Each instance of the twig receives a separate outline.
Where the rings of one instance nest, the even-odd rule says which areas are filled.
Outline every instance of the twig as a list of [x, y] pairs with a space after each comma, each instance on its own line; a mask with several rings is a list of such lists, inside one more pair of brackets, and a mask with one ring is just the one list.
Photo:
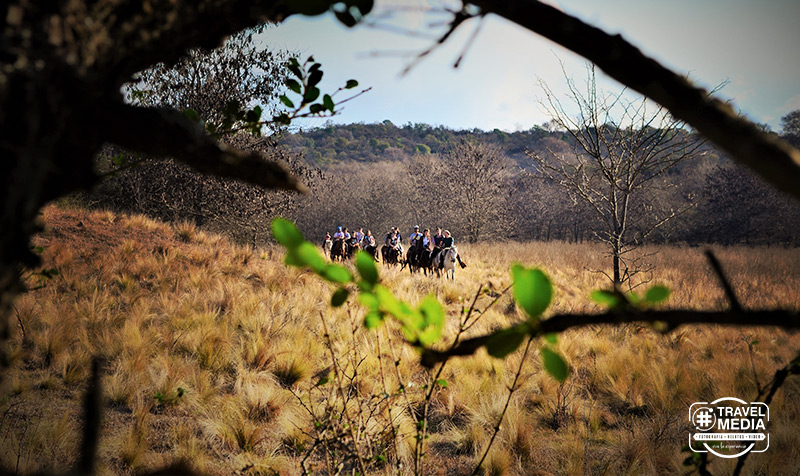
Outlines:
[[457, 59], [454, 63], [452, 67], [456, 69], [459, 68], [461, 62], [464, 58], [469, 49], [471, 48], [475, 41], [484, 23], [485, 16], [481, 16], [478, 24], [475, 28], [462, 49], [462, 50]]
[[83, 442], [81, 448], [81, 454], [78, 469], [80, 473], [87, 474], [94, 474], [96, 462], [96, 457], [101, 425], [102, 401], [102, 390], [100, 384], [101, 360], [96, 357], [92, 360], [91, 369], [91, 375], [84, 402], [84, 415]]
[[455, 12], [452, 21], [450, 22], [448, 30], [431, 46], [417, 55], [417, 57], [408, 64], [401, 73], [400, 75], [404, 76], [420, 62], [424, 58], [434, 51], [438, 47], [442, 45], [462, 23], [474, 16], [474, 15], [468, 13], [462, 9], [461, 11]]
[[481, 458], [472, 473], [472, 476], [476, 476], [480, 470], [486, 457], [491, 449], [496, 438], [500, 431], [502, 422], [506, 413], [513, 395], [517, 388], [517, 384], [525, 364], [531, 343], [533, 338], [529, 337], [521, 357], [520, 363], [511, 386], [504, 406], [489, 442]]
[[719, 279], [732, 310], [739, 312], [743, 310], [730, 282], [727, 278], [720, 263], [712, 251], [709, 249], [704, 252], [712, 268]]

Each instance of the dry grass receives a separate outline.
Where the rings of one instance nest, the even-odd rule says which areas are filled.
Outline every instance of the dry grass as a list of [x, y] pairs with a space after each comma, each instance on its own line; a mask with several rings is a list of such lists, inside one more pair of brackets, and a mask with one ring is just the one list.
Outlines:
[[[334, 412], [346, 412], [359, 428], [354, 440], [387, 458], [368, 464], [372, 474], [408, 472], [413, 460], [414, 422], [410, 412], [418, 411], [427, 374], [391, 324], [371, 333], [361, 329], [362, 310], [354, 303], [333, 311], [328, 305], [332, 288], [309, 273], [284, 267], [280, 250], [236, 247], [189, 224], [167, 225], [141, 217], [49, 207], [44, 211], [45, 232], [35, 239], [47, 268], [58, 268], [59, 274], [17, 300], [15, 310], [24, 327], [7, 343], [13, 366], [4, 374], [0, 412], [0, 464], [21, 473], [42, 471], [73, 462], [79, 433], [80, 398], [86, 383], [91, 355], [105, 357], [103, 380], [107, 406], [98, 467], [102, 474], [130, 474], [182, 460], [207, 473], [297, 474], [307, 453], [306, 466], [321, 472], [325, 454], [311, 449], [321, 423]], [[799, 335], [772, 329], [736, 329], [711, 326], [684, 328], [665, 336], [634, 325], [570, 330], [560, 337], [558, 347], [574, 369], [568, 381], [560, 385], [544, 373], [535, 352], [527, 360], [498, 438], [483, 465], [486, 474], [683, 474], [681, 448], [688, 432], [687, 409], [693, 401], [724, 396], [751, 398], [800, 347]], [[601, 247], [591, 244], [461, 245], [468, 268], [457, 271], [455, 284], [382, 267], [382, 279], [399, 297], [414, 304], [430, 292], [448, 307], [447, 339], [457, 333], [459, 313], [482, 284], [500, 291], [510, 284], [509, 267], [515, 261], [546, 268], [557, 289], [551, 312], [600, 311], [587, 297], [590, 291], [607, 285], [604, 276], [588, 270], [604, 269], [607, 260]], [[450, 384], [432, 395], [426, 471], [431, 474], [469, 474], [483, 452], [499, 416], [520, 359], [519, 352], [500, 362], [481, 353], [449, 363], [442, 376]], [[800, 249], [735, 247], [715, 249], [747, 308], [800, 307]], [[651, 260], [656, 266], [654, 280], [674, 290], [668, 306], [702, 309], [723, 309], [724, 297], [698, 248], [660, 247]], [[796, 378], [789, 380], [773, 401], [770, 451], [751, 456], [747, 467], [765, 474], [800, 465], [799, 447], [800, 385]], [[504, 296], [469, 333], [483, 333], [522, 319], [509, 296]], [[331, 352], [344, 373], [341, 385], [333, 378]], [[730, 463], [716, 460], [711, 469], [723, 474], [731, 469]], [[324, 336], [321, 316], [328, 322], [329, 346]], [[755, 340], [752, 366], [747, 343]], [[314, 386], [329, 375], [328, 384]]]

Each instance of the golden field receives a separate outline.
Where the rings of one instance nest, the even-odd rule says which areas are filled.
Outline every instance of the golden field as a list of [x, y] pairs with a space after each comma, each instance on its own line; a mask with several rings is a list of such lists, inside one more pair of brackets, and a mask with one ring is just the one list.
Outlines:
[[[180, 462], [203, 474], [250, 474], [353, 473], [358, 452], [370, 474], [410, 474], [414, 467], [415, 424], [431, 374], [419, 365], [419, 356], [391, 323], [369, 332], [362, 327], [363, 311], [354, 298], [339, 309], [329, 307], [333, 287], [309, 272], [283, 266], [281, 249], [240, 247], [188, 224], [163, 224], [143, 217], [49, 206], [42, 215], [46, 230], [34, 240], [46, 268], [59, 271], [47, 280], [33, 270], [25, 271], [31, 291], [19, 297], [14, 308], [15, 332], [6, 343], [12, 366], [3, 372], [0, 406], [0, 465], [17, 474], [66, 469], [76, 463], [82, 422], [81, 404], [93, 355], [103, 357], [102, 385], [105, 404], [98, 465], [99, 474], [133, 474]], [[471, 474], [491, 438], [518, 370], [522, 369], [500, 430], [482, 466], [483, 475], [556, 475], [687, 474], [681, 449], [689, 434], [688, 409], [692, 402], [730, 396], [753, 400], [800, 348], [800, 335], [771, 328], [683, 327], [663, 336], [643, 325], [575, 329], [561, 335], [556, 347], [571, 365], [571, 376], [561, 385], [542, 370], [535, 340], [524, 363], [521, 349], [502, 361], [481, 352], [449, 362], [440, 376], [447, 384], [431, 393], [423, 467], [425, 474]], [[589, 300], [589, 292], [607, 285], [606, 277], [591, 271], [607, 267], [603, 248], [595, 244], [515, 243], [459, 246], [468, 268], [456, 271], [455, 283], [379, 266], [382, 282], [412, 305], [431, 292], [448, 309], [445, 342], [458, 332], [461, 311], [484, 285], [498, 292], [510, 284], [509, 269], [513, 261], [546, 269], [556, 288], [551, 313], [603, 311]], [[714, 248], [745, 308], [800, 308], [800, 249], [735, 247]], [[664, 307], [724, 309], [727, 302], [699, 247], [653, 247], [654, 282], [674, 291]], [[750, 456], [743, 474], [792, 474], [800, 465], [800, 378], [790, 377], [772, 400], [769, 451]], [[509, 294], [503, 296], [477, 320], [468, 335], [479, 334], [522, 320]], [[736, 462], [713, 459], [709, 468], [715, 474], [730, 474]], [[493, 298], [483, 295], [475, 306], [484, 311]]]

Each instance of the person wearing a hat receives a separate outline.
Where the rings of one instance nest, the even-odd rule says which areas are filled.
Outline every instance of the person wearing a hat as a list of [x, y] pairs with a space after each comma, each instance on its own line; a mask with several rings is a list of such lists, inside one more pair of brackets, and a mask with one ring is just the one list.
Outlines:
[[419, 231], [419, 227], [420, 226], [416, 225], [413, 227], [413, 231], [410, 236], [410, 247], [414, 247], [417, 240], [422, 239], [422, 235]]
[[343, 234], [342, 227], [338, 225], [337, 230], [334, 234], [333, 237], [334, 240], [341, 239], [343, 240], [345, 237], [344, 232]]

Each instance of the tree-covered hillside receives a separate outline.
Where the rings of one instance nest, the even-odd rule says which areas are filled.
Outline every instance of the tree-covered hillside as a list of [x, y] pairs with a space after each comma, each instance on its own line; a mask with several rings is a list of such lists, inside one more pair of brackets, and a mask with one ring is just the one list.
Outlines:
[[526, 149], [541, 147], [541, 142], [556, 141], [566, 138], [562, 132], [550, 132], [538, 126], [529, 130], [510, 133], [497, 129], [488, 132], [477, 129], [469, 130], [453, 130], [440, 126], [436, 127], [424, 124], [407, 124], [403, 126], [397, 126], [387, 119], [381, 123], [371, 124], [326, 125], [325, 127], [301, 130], [295, 133], [285, 135], [281, 142], [293, 152], [304, 157], [307, 162], [324, 167], [332, 163], [353, 161], [362, 162], [395, 161], [407, 159], [416, 155], [442, 154], [447, 152], [462, 138], [470, 136], [483, 143], [496, 145], [502, 148], [508, 157], [520, 163], [527, 162]]

